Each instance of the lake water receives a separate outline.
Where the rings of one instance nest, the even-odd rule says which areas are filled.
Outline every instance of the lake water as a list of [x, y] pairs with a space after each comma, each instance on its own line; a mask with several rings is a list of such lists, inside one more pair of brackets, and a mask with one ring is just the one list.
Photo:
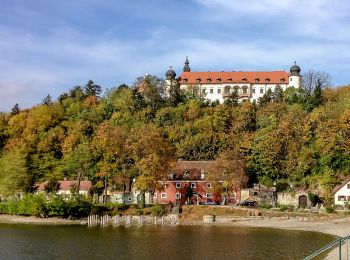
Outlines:
[[334, 236], [310, 232], [305, 232], [258, 228], [215, 226], [144, 226], [95, 228], [88, 228], [84, 226], [64, 226], [0, 224], [0, 259], [158, 259], [179, 259], [183, 260], [190, 259], [300, 259], [334, 239]]

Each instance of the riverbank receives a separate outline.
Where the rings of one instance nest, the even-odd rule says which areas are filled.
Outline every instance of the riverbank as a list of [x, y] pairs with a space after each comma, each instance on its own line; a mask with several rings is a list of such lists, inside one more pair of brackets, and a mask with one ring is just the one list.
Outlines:
[[72, 220], [55, 217], [45, 218], [40, 218], [32, 216], [28, 216], [8, 215], [0, 215], [0, 223], [17, 224], [29, 224], [50, 225], [81, 225], [82, 220]]

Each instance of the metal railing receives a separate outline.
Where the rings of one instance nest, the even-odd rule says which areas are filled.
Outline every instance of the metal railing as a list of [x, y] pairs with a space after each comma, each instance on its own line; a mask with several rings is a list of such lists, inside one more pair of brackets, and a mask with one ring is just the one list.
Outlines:
[[339, 247], [338, 254], [338, 259], [341, 260], [342, 260], [342, 253], [343, 245], [345, 242], [346, 240], [346, 258], [343, 259], [349, 260], [349, 252], [348, 245], [350, 238], [350, 236], [344, 236], [346, 237], [341, 237], [335, 240], [321, 248], [314, 252], [308, 256], [303, 259], [305, 260], [309, 260], [314, 258], [320, 255], [321, 254], [326, 252], [336, 247]]

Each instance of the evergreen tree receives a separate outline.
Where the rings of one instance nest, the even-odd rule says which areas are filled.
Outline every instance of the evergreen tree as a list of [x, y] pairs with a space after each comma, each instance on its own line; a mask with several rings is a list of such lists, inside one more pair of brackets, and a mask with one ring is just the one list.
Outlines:
[[11, 114], [14, 115], [19, 114], [20, 110], [19, 104], [17, 103], [16, 103], [11, 110]]
[[100, 86], [95, 84], [92, 80], [89, 80], [86, 85], [85, 84], [84, 91], [86, 96], [94, 96], [99, 97], [102, 91]]
[[52, 103], [52, 99], [50, 95], [47, 95], [42, 101], [42, 105], [51, 105]]

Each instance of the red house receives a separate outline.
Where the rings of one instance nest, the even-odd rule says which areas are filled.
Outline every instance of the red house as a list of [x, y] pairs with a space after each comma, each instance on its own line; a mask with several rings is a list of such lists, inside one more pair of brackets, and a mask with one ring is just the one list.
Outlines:
[[205, 179], [207, 172], [213, 161], [178, 161], [175, 170], [164, 184], [162, 190], [156, 190], [153, 197], [153, 201], [159, 203], [193, 204], [210, 204], [215, 202], [217, 204], [235, 204], [239, 202], [240, 192], [239, 190], [223, 195], [214, 191], [212, 183]]

